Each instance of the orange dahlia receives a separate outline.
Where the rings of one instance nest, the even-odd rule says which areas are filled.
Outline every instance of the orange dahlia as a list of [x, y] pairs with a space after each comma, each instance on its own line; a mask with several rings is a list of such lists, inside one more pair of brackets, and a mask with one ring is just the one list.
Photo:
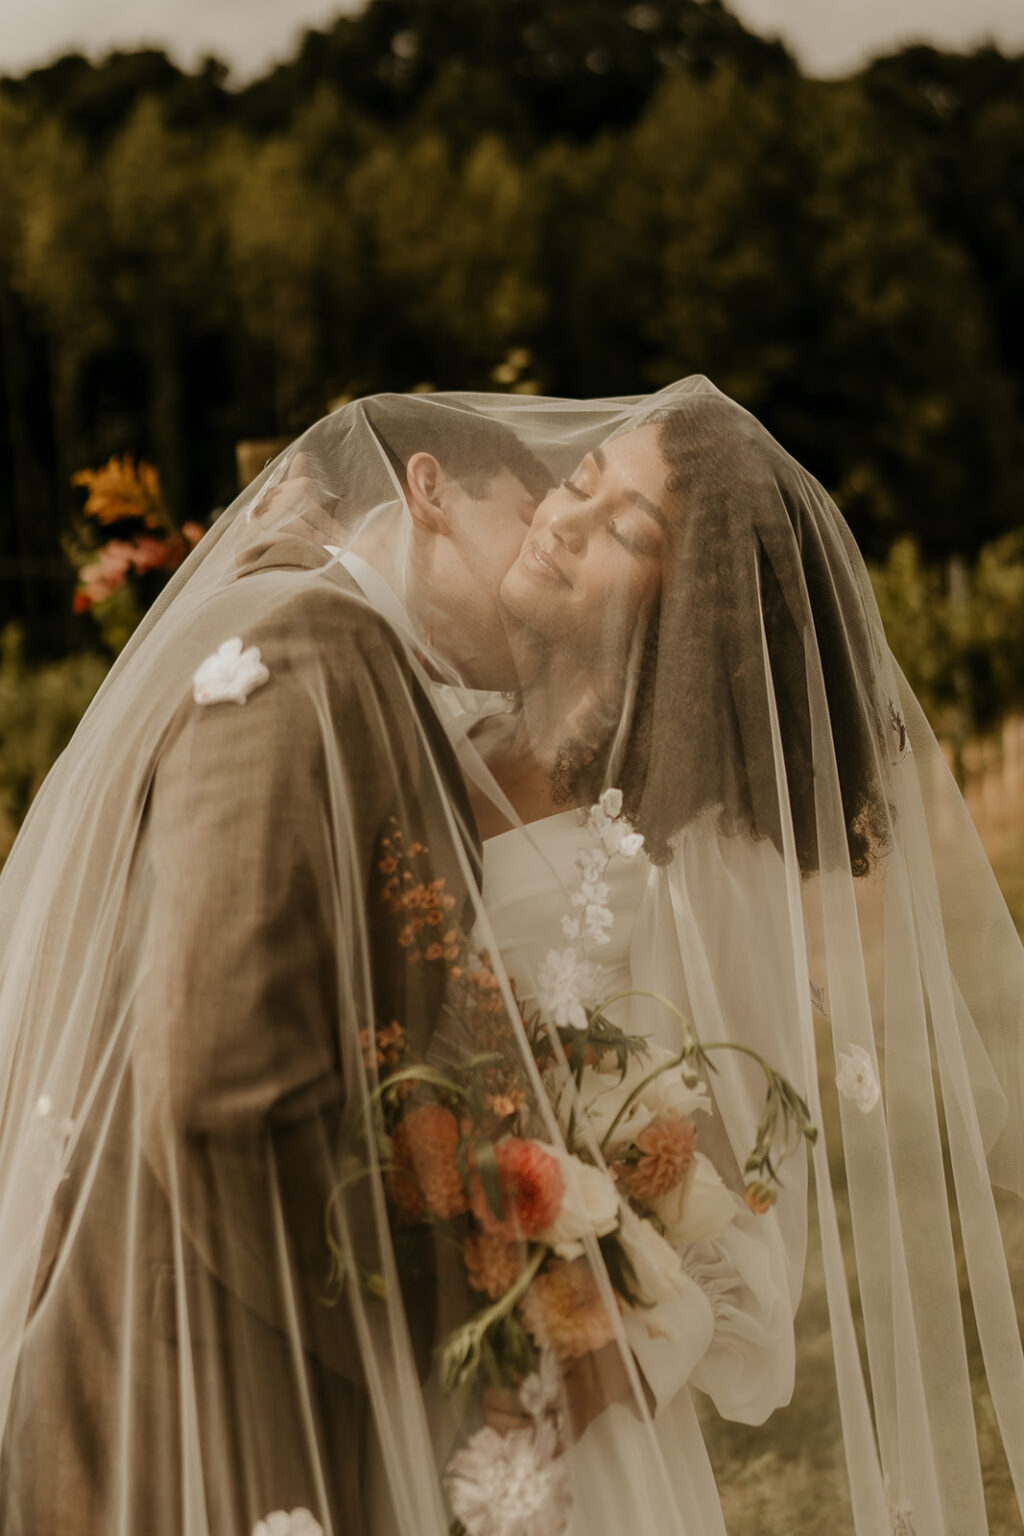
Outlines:
[[462, 1213], [468, 1204], [457, 1160], [459, 1137], [458, 1123], [450, 1111], [440, 1105], [423, 1105], [412, 1110], [399, 1122], [392, 1139], [393, 1158], [398, 1167], [389, 1177], [389, 1191], [406, 1219], [417, 1220], [427, 1211], [436, 1217], [448, 1219]]
[[465, 1249], [465, 1258], [469, 1281], [473, 1288], [485, 1293], [495, 1300], [506, 1294], [515, 1282], [521, 1269], [520, 1248], [502, 1238], [485, 1233], [479, 1233], [468, 1237]]
[[470, 1203], [473, 1214], [486, 1233], [511, 1241], [531, 1237], [552, 1224], [560, 1209], [565, 1189], [563, 1174], [559, 1163], [541, 1144], [516, 1137], [507, 1137], [494, 1145], [503, 1213], [500, 1221], [494, 1214], [478, 1173], [473, 1174]]
[[567, 1261], [556, 1260], [536, 1277], [521, 1304], [521, 1314], [526, 1327], [537, 1344], [549, 1347], [560, 1361], [581, 1357], [606, 1345], [614, 1336], [614, 1326], [599, 1292], [596, 1280], [585, 1258]]
[[671, 1114], [663, 1122], [647, 1126], [636, 1139], [635, 1145], [641, 1155], [636, 1163], [620, 1164], [616, 1170], [620, 1187], [636, 1200], [647, 1203], [666, 1194], [681, 1183], [693, 1163], [696, 1132], [691, 1122], [676, 1114]]

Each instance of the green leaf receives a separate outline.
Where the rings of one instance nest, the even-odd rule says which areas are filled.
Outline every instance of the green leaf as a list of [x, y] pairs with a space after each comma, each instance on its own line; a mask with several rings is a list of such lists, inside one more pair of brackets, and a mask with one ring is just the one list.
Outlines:
[[649, 1307], [653, 1304], [643, 1296], [633, 1263], [615, 1232], [599, 1240], [599, 1246], [613, 1289], [630, 1307]]
[[493, 1143], [484, 1138], [474, 1144], [474, 1156], [476, 1165], [488, 1203], [496, 1221], [500, 1222], [504, 1220], [505, 1215], [501, 1191], [500, 1178]]

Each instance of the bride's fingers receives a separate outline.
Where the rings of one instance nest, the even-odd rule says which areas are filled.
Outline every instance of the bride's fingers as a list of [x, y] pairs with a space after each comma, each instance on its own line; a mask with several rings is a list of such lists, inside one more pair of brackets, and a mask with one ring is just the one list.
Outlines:
[[524, 1410], [515, 1389], [488, 1386], [483, 1389], [482, 1400], [482, 1410], [484, 1419], [487, 1425], [501, 1433], [506, 1433], [529, 1426], [532, 1422], [530, 1415]]

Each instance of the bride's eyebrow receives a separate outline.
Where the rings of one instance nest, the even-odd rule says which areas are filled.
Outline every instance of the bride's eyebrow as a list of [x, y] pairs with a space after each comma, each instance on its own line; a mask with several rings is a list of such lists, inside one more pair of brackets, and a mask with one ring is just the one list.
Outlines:
[[[652, 518], [667, 536], [670, 532], [670, 526], [668, 520], [662, 510], [641, 492], [632, 488], [628, 488], [623, 492], [624, 499]], [[603, 472], [606, 466], [606, 459], [601, 447], [592, 450], [591, 455], [599, 471]]]

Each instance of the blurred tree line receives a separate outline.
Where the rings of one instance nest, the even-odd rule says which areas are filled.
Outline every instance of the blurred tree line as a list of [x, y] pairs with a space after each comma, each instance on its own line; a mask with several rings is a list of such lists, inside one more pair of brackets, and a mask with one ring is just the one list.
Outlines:
[[[948, 648], [966, 621], [935, 631], [954, 556], [971, 582], [1024, 557], [1009, 545], [1024, 494], [1024, 61], [988, 48], [965, 57], [918, 46], [878, 61], [842, 83], [806, 80], [783, 45], [754, 36], [717, 0], [371, 0], [364, 12], [307, 35], [294, 58], [238, 91], [215, 59], [186, 74], [160, 52], [115, 53], [99, 65], [73, 55], [0, 87], [0, 622], [18, 621], [37, 660], [82, 647], [88, 622], [69, 615], [72, 575], [59, 550], [80, 500], [71, 473], [125, 451], [155, 462], [174, 519], [199, 518], [235, 493], [235, 441], [298, 432], [335, 397], [418, 386], [493, 388], [504, 360], [527, 348], [538, 388], [569, 396], [646, 391], [689, 372], [702, 371], [751, 408], [836, 496], [868, 557], [879, 565], [883, 600], [926, 617], [940, 694]], [[993, 697], [1019, 665], [969, 660]]]

